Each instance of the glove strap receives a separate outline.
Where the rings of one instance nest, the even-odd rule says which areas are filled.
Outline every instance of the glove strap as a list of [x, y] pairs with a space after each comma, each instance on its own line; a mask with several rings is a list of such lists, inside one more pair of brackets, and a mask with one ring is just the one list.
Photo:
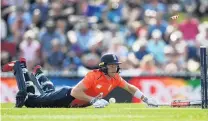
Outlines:
[[144, 96], [143, 95], [142, 101], [146, 103], [148, 102], [148, 98]]

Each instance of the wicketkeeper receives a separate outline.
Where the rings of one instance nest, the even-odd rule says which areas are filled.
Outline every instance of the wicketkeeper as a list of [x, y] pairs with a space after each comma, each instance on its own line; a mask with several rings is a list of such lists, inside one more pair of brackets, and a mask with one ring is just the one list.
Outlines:
[[[105, 107], [109, 104], [106, 100], [102, 99], [109, 94], [115, 87], [120, 87], [126, 90], [134, 96], [140, 99], [147, 104], [153, 106], [157, 106], [157, 104], [152, 98], [148, 98], [135, 86], [130, 84], [123, 79], [119, 74], [120, 69], [119, 64], [122, 64], [118, 60], [117, 56], [113, 54], [106, 54], [101, 57], [101, 61], [99, 65], [99, 69], [93, 70], [87, 73], [85, 77], [76, 85], [72, 87], [65, 86], [58, 90], [56, 90], [53, 84], [43, 73], [40, 66], [36, 66], [32, 74], [28, 72], [26, 64], [26, 59], [22, 58], [16, 61], [11, 62], [3, 66], [2, 71], [3, 72], [13, 71], [16, 78], [17, 83], [19, 91], [16, 96], [16, 107], [21, 107], [25, 105], [27, 107], [46, 107], [50, 108], [61, 107], [84, 107], [92, 105], [96, 108], [101, 108]], [[35, 93], [35, 85], [41, 93], [39, 94]], [[32, 78], [31, 75], [34, 75], [35, 78]], [[33, 83], [36, 81], [38, 83]]]

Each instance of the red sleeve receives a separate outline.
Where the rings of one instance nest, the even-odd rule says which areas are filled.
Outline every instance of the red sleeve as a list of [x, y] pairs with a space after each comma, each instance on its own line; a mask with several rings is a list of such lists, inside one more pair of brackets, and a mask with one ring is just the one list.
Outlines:
[[92, 72], [88, 72], [86, 76], [83, 78], [82, 82], [87, 89], [91, 87], [92, 86], [94, 82], [95, 74]]
[[126, 82], [123, 78], [118, 75], [118, 80], [117, 78], [118, 82], [117, 84], [119, 85], [116, 85], [122, 88], [124, 88], [126, 84]]

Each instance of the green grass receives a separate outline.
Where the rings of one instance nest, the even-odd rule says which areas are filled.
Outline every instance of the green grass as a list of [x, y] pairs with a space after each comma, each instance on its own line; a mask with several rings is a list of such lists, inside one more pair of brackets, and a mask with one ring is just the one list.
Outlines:
[[84, 108], [13, 108], [14, 104], [9, 103], [11, 104], [2, 104], [1, 107], [1, 117], [2, 121], [207, 121], [208, 119], [208, 110], [203, 110], [199, 108], [171, 108], [167, 107], [153, 108], [148, 108], [141, 104], [131, 104], [133, 103], [125, 104], [110, 104], [108, 107], [100, 109], [96, 109], [92, 107]]

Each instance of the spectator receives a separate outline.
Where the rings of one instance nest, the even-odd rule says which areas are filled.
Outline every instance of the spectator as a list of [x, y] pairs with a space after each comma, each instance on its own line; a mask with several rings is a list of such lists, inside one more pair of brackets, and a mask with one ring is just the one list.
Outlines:
[[41, 11], [39, 9], [35, 9], [32, 15], [33, 15], [33, 26], [40, 28], [41, 28], [42, 25], [43, 27], [43, 23], [41, 21]]
[[152, 10], [158, 12], [160, 14], [164, 14], [167, 10], [167, 6], [164, 6], [166, 5], [160, 2], [158, 1], [160, 0], [150, 0], [150, 2], [144, 5], [144, 11], [148, 10]]
[[183, 38], [189, 45], [193, 45], [196, 44], [196, 35], [197, 35], [199, 31], [198, 32], [198, 27], [199, 23], [198, 25], [198, 20], [193, 17], [190, 15], [188, 15], [186, 19], [187, 20], [185, 20], [179, 25], [179, 29], [182, 33], [183, 34]]
[[41, 27], [43, 26], [40, 19], [42, 18], [40, 18], [41, 16], [40, 15], [41, 11], [37, 9], [33, 12], [32, 24], [31, 24], [29, 29], [30, 29], [35, 33], [35, 37], [38, 38], [38, 34], [40, 30]]
[[130, 25], [129, 30], [128, 28], [129, 31], [125, 33], [127, 33], [125, 37], [124, 44], [127, 44], [125, 45], [129, 48], [131, 48], [132, 44], [136, 41], [137, 37], [137, 30], [140, 26], [140, 23], [135, 21], [136, 22], [132, 22]]
[[197, 6], [197, 0], [181, 0], [181, 1], [186, 12], [190, 13], [191, 14], [196, 10]]
[[27, 63], [28, 69], [32, 69], [35, 65], [41, 63], [38, 61], [42, 60], [40, 58], [40, 44], [36, 39], [35, 41], [35, 36], [32, 30], [28, 30], [24, 35], [24, 39], [20, 44], [20, 57], [24, 57], [27, 61]]
[[95, 1], [91, 0], [87, 6], [87, 9], [85, 15], [90, 17], [95, 16], [98, 20], [98, 22], [101, 22], [102, 20], [102, 14], [104, 10], [105, 8], [106, 10], [106, 5], [104, 4], [104, 0]]
[[147, 49], [147, 41], [145, 40], [138, 40], [134, 43], [133, 48], [134, 52], [135, 50], [135, 55], [138, 60], [142, 60], [144, 56], [149, 54], [149, 51]]
[[[141, 19], [142, 13], [143, 12], [141, 6], [141, 1], [135, 0], [128, 0], [124, 6], [122, 13], [123, 13], [123, 18], [126, 22], [126, 25], [129, 25], [134, 22], [138, 20], [139, 19]], [[130, 16], [132, 17], [129, 17]]]
[[183, 34], [183, 37], [186, 42], [187, 42], [188, 46], [188, 59], [198, 59], [198, 57], [196, 45], [197, 45], [196, 36], [197, 35], [199, 31], [198, 30], [198, 20], [194, 18], [190, 15], [188, 15], [186, 20], [185, 20], [180, 24], [179, 29]]
[[67, 25], [65, 20], [63, 19], [58, 19], [57, 22], [56, 26], [57, 30], [61, 35], [62, 36], [63, 36], [66, 41], [66, 36], [65, 36], [67, 29]]
[[198, 9], [199, 9], [200, 16], [199, 17], [203, 16], [201, 17], [206, 16], [207, 16], [208, 10], [208, 1], [204, 0], [200, 0], [200, 4]]
[[154, 74], [154, 73], [158, 72], [158, 70], [155, 64], [154, 57], [150, 55], [148, 55], [144, 56], [145, 57], [141, 60], [140, 67], [141, 71], [144, 73], [150, 74]]
[[82, 65], [82, 63], [80, 59], [76, 54], [75, 52], [71, 51], [70, 50], [67, 54], [67, 55], [63, 61], [63, 69], [67, 71], [74, 70], [75, 72], [78, 68], [78, 67]]
[[147, 45], [148, 50], [153, 56], [156, 61], [156, 64], [163, 65], [165, 61], [164, 50], [166, 44], [165, 43], [163, 39], [162, 41], [162, 32], [161, 34], [160, 30], [154, 30], [152, 33], [152, 37], [149, 41]]
[[120, 30], [119, 32], [119, 28], [118, 25], [114, 24], [113, 25], [112, 24], [110, 28], [109, 26], [109, 30], [103, 31], [104, 35], [103, 46], [106, 46], [104, 47], [109, 48], [112, 44], [114, 40], [119, 40], [121, 44], [122, 43], [123, 45], [124, 42], [125, 34], [123, 34]]
[[65, 19], [65, 21], [68, 17], [73, 11], [73, 10], [65, 8], [64, 9], [64, 4], [63, 0], [61, 1], [57, 0], [59, 1], [54, 0], [53, 2], [52, 0], [51, 7], [51, 8], [49, 12], [49, 17], [55, 20], [55, 21], [59, 19]]
[[[182, 39], [182, 33], [180, 31], [177, 31], [173, 32], [170, 36], [170, 41], [169, 45], [166, 45], [165, 49], [166, 63], [167, 67], [169, 67], [168, 63], [169, 65], [170, 63], [170, 67], [174, 67], [173, 65], [175, 65], [177, 69], [177, 71], [180, 71], [186, 69], [187, 52], [187, 45], [185, 41], [183, 40]], [[174, 69], [176, 68], [172, 68]]]
[[106, 10], [104, 15], [106, 18], [104, 19], [107, 25], [108, 24], [112, 23], [119, 24], [123, 19], [123, 12], [122, 14], [123, 5], [121, 1], [119, 0], [110, 0], [108, 3], [108, 9]]
[[24, 8], [20, 7], [16, 7], [15, 11], [14, 11], [9, 15], [8, 22], [9, 27], [12, 28], [13, 24], [19, 20], [21, 20], [24, 27], [24, 28], [28, 28], [32, 22], [32, 19], [30, 14], [28, 13], [30, 12], [25, 11]]
[[88, 53], [94, 53], [100, 56], [101, 58], [102, 52], [106, 49], [103, 47], [103, 43], [104, 35], [102, 32], [93, 32], [95, 33], [93, 38], [89, 41], [89, 49]]
[[127, 60], [128, 55], [128, 51], [127, 47], [123, 45], [120, 41], [120, 40], [115, 38], [115, 40], [112, 40], [113, 42], [111, 46], [109, 48], [107, 52], [108, 53], [114, 53], [116, 56], [117, 54], [117, 56], [120, 60], [124, 62], [125, 61]]
[[101, 45], [102, 45], [103, 35], [102, 33], [96, 32], [96, 33], [92, 40], [90, 41], [89, 42], [89, 50], [84, 53], [81, 57], [82, 62], [85, 67], [89, 69], [93, 69], [98, 68], [98, 64], [100, 63], [100, 58], [103, 51], [101, 50], [103, 49]]
[[77, 41], [74, 46], [77, 46], [82, 53], [89, 50], [89, 42], [93, 37], [93, 33], [89, 27], [87, 23], [80, 23], [79, 26], [78, 31], [76, 31], [76, 39]]
[[159, 16], [157, 16], [156, 20], [156, 24], [152, 25], [150, 25], [148, 29], [149, 35], [150, 37], [155, 29], [156, 31], [156, 29], [161, 31], [162, 37], [164, 37], [166, 30], [166, 29], [168, 25], [168, 23], [166, 21], [162, 20], [163, 19]]
[[52, 69], [53, 70], [58, 70], [62, 68], [63, 66], [63, 61], [65, 56], [64, 55], [64, 54], [61, 49], [62, 49], [62, 47], [60, 43], [59, 44], [59, 40], [55, 39], [54, 38], [51, 42], [52, 48], [51, 52], [47, 59], [48, 63], [48, 68]]
[[17, 43], [18, 47], [19, 45], [19, 44], [22, 40], [24, 38], [22, 38], [25, 32], [29, 27], [29, 26], [32, 22], [30, 14], [27, 12], [25, 12], [24, 8], [18, 7], [14, 10], [16, 10], [16, 12], [12, 12], [9, 16], [8, 21], [9, 26], [12, 34], [10, 40], [11, 41], [15, 43]]
[[57, 42], [61, 45], [65, 45], [66, 41], [64, 37], [65, 36], [63, 36], [57, 31], [55, 27], [55, 23], [54, 21], [50, 19], [50, 21], [49, 19], [46, 23], [46, 28], [41, 31], [39, 35], [39, 39], [41, 44], [41, 48], [43, 53], [43, 57], [46, 58], [50, 55], [52, 47], [51, 42], [54, 39], [56, 39], [60, 42]]
[[48, 14], [49, 8], [48, 3], [47, 3], [43, 0], [35, 0], [35, 4], [34, 2], [30, 7], [30, 11], [31, 15], [35, 13], [33, 12], [40, 11], [41, 11], [40, 14], [40, 21], [42, 26], [48, 18]]
[[[98, 63], [100, 55], [107, 52], [117, 54], [124, 63], [120, 66], [125, 69], [132, 70], [139, 68], [139, 62], [143, 60], [150, 53], [153, 57], [154, 64], [157, 71], [151, 71], [156, 72], [161, 69], [167, 70], [169, 67], [170, 72], [193, 70], [197, 69], [190, 69], [192, 62], [199, 63], [199, 47], [203, 45], [207, 46], [208, 30], [206, 29], [207, 23], [200, 24], [200, 22], [206, 20], [207, 4], [206, 0], [150, 0], [147, 1], [143, 0], [88, 0], [36, 0], [28, 1], [22, 0], [18, 1], [10, 0], [2, 0], [2, 12], [1, 23], [2, 27], [1, 36], [1, 49], [3, 54], [6, 55], [4, 51], [9, 52], [10, 56], [15, 59], [20, 56], [25, 56], [24, 53], [28, 53], [25, 48], [37, 50], [31, 45], [35, 45], [34, 43], [40, 43], [40, 59], [34, 60], [33, 64], [40, 63], [53, 69], [68, 70], [66, 71], [76, 70], [84, 73], [87, 69], [84, 67], [93, 68]], [[34, 37], [33, 41], [23, 38], [28, 30], [33, 32], [32, 38]], [[174, 20], [166, 18], [176, 14], [180, 14], [179, 18]], [[54, 45], [51, 44], [54, 39], [59, 42]], [[38, 41], [35, 41], [36, 35]], [[34, 57], [26, 57], [30, 59]]]
[[20, 18], [15, 21], [15, 22], [12, 26], [11, 30], [12, 34], [12, 40], [9, 40], [17, 44], [18, 46], [19, 44], [22, 40], [24, 38], [22, 38], [26, 30], [25, 26], [24, 25], [23, 20]]

